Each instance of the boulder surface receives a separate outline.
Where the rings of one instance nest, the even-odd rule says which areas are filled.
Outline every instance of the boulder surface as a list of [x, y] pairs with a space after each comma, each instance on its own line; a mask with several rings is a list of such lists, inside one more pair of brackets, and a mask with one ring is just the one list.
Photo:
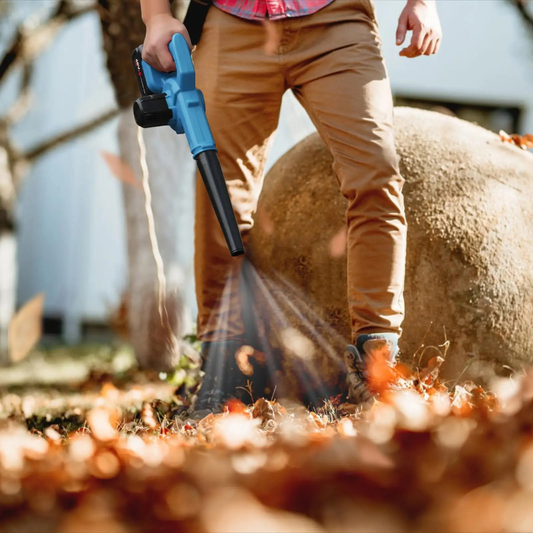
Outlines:
[[[471, 123], [438, 113], [408, 108], [396, 108], [395, 113], [397, 149], [401, 160], [408, 225], [408, 252], [405, 294], [406, 314], [401, 342], [402, 358], [408, 362], [428, 359], [439, 352], [447, 357], [442, 370], [444, 376], [453, 379], [460, 375], [482, 379], [530, 365], [533, 354], [533, 154], [502, 142], [497, 135]], [[286, 360], [283, 372], [290, 374], [296, 360], [299, 375], [303, 366], [308, 370], [313, 382], [335, 387], [343, 381], [342, 360], [343, 345], [350, 337], [346, 290], [346, 240], [344, 227], [346, 202], [340, 193], [332, 168], [332, 157], [318, 134], [312, 134], [282, 157], [266, 176], [248, 249], [252, 266], [247, 268], [253, 289], [253, 316], [265, 349], [282, 349]], [[301, 390], [303, 378], [295, 376], [294, 387]]]

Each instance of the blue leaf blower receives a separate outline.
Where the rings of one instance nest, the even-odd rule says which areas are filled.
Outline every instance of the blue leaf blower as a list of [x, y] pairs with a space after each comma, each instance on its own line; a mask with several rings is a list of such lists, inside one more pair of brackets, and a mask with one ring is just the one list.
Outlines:
[[195, 73], [189, 49], [184, 37], [180, 34], [175, 34], [169, 44], [169, 49], [176, 66], [176, 72], [164, 73], [156, 70], [142, 60], [142, 45], [134, 50], [132, 58], [142, 96], [134, 104], [134, 115], [136, 123], [143, 128], [169, 125], [177, 134], [185, 133], [193, 156], [196, 161], [232, 257], [244, 254], [244, 248], [210, 128], [205, 113], [205, 104], [202, 92], [195, 87]]

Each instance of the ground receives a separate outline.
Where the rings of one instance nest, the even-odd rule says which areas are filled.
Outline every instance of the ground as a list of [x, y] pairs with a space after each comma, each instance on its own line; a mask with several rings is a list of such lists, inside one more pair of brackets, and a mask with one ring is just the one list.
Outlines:
[[127, 347], [90, 346], [77, 349], [58, 348], [34, 353], [18, 367], [0, 370], [0, 530], [21, 532], [120, 532], [161, 531], [222, 532], [360, 531], [375, 532], [431, 531], [532, 531], [533, 513], [529, 504], [533, 487], [533, 373], [527, 373], [493, 383], [494, 395], [472, 383], [439, 383], [440, 360], [435, 357], [414, 372], [402, 366], [392, 369], [377, 362], [370, 375], [379, 401], [362, 409], [329, 398], [320, 409], [311, 412], [303, 406], [260, 399], [248, 406], [237, 402], [228, 404], [224, 413], [198, 421], [189, 419], [187, 391], [194, 392], [190, 370], [171, 377], [138, 371]]

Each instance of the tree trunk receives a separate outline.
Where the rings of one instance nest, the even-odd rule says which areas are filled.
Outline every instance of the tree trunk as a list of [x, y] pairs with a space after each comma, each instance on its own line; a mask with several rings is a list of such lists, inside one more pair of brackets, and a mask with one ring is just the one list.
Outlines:
[[[160, 250], [165, 266], [167, 285], [164, 300], [168, 321], [160, 316], [158, 302], [158, 283], [156, 266], [150, 241], [143, 191], [124, 183], [123, 190], [124, 206], [127, 224], [128, 259], [128, 279], [127, 302], [131, 342], [140, 365], [162, 370], [175, 364], [181, 352], [179, 339], [191, 329], [190, 308], [186, 303], [192, 301], [192, 282], [194, 165], [185, 138], [179, 137], [167, 127], [144, 131], [150, 180], [154, 219]], [[122, 159], [133, 169], [140, 183], [141, 178], [139, 146], [137, 140], [137, 127], [133, 119], [131, 106], [139, 93], [131, 62], [131, 51], [144, 41], [145, 30], [141, 17], [138, 0], [98, 0], [104, 39], [104, 48], [107, 55], [107, 65], [118, 103], [122, 111], [119, 128], [119, 142]], [[190, 287], [190, 293], [186, 295], [186, 287]]]
[[[184, 136], [178, 136], [169, 128], [155, 128], [143, 131], [146, 148], [154, 220], [158, 243], [165, 268], [166, 288], [164, 303], [169, 322], [160, 316], [158, 306], [158, 281], [155, 260], [149, 237], [147, 217], [145, 210], [145, 197], [142, 190], [127, 184], [123, 185], [124, 205], [127, 223], [129, 279], [128, 288], [128, 308], [130, 327], [130, 336], [138, 361], [144, 366], [164, 370], [176, 364], [183, 347], [179, 341], [192, 327], [189, 302], [193, 300], [193, 274], [192, 270], [194, 189], [195, 164]], [[140, 157], [136, 126], [130, 109], [121, 114], [119, 129], [119, 141], [122, 158], [134, 171], [139, 181], [141, 180]]]

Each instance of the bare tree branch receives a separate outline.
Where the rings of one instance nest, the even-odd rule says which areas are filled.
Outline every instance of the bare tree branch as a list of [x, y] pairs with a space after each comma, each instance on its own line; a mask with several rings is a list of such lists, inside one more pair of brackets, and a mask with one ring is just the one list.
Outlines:
[[[47, 21], [37, 27], [41, 33], [47, 32], [53, 37], [57, 32], [65, 23], [92, 11], [95, 7], [95, 3], [91, 2], [87, 5], [80, 8], [74, 8], [69, 0], [60, 0], [57, 7]], [[32, 38], [31, 32], [26, 27], [23, 22], [18, 28], [11, 45], [6, 52], [0, 62], [0, 82], [18, 60], [25, 60], [25, 50]], [[51, 39], [46, 40], [45, 45], [51, 43]], [[44, 45], [40, 50], [44, 49]]]
[[[72, 0], [59, 0], [53, 13], [43, 22], [31, 25], [22, 23], [17, 30], [13, 43], [0, 62], [0, 81], [15, 63], [23, 64], [23, 74], [18, 98], [5, 117], [0, 117], [0, 149], [5, 155], [6, 168], [2, 170], [5, 178], [10, 182], [14, 196], [28, 168], [35, 160], [51, 150], [63, 144], [87, 133], [111, 120], [120, 113], [118, 109], [113, 109], [86, 123], [73, 128], [41, 143], [25, 152], [19, 149], [10, 137], [10, 127], [21, 119], [31, 105], [32, 99], [30, 90], [35, 57], [47, 47], [64, 24], [93, 10], [96, 4], [94, 0], [80, 8], [75, 6]], [[2, 204], [6, 204], [6, 198], [2, 198]], [[3, 209], [10, 211], [9, 205]]]
[[11, 126], [22, 119], [30, 109], [33, 102], [31, 87], [31, 82], [34, 70], [34, 62], [31, 61], [24, 64], [23, 70], [23, 74], [17, 99], [3, 118], [6, 124], [7, 125]]
[[529, 10], [527, 6], [528, 0], [509, 0], [511, 4], [515, 6], [521, 16], [523, 20], [533, 33], [533, 11]]
[[0, 163], [4, 162], [0, 169], [0, 211], [11, 213], [16, 194], [27, 172], [35, 160], [52, 150], [87, 133], [105, 124], [120, 114], [120, 109], [113, 109], [86, 123], [66, 131], [41, 143], [27, 151], [23, 152], [14, 144], [9, 135], [8, 125], [4, 119], [0, 119], [0, 157]]
[[117, 109], [113, 109], [86, 123], [51, 138], [22, 154], [17, 158], [23, 161], [31, 163], [32, 162], [46, 153], [69, 141], [71, 141], [91, 131], [96, 128], [101, 126], [118, 116], [120, 111]]
[[0, 227], [11, 227], [6, 225], [8, 220], [13, 220], [13, 210], [15, 202], [16, 193], [13, 178], [13, 158], [16, 152], [9, 138], [9, 131], [7, 123], [0, 118]]

